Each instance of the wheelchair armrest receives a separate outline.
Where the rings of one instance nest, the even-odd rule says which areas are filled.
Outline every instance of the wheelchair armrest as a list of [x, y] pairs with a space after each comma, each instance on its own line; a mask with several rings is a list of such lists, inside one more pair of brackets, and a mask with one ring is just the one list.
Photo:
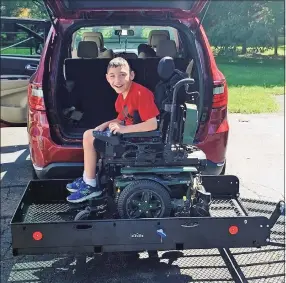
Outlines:
[[150, 137], [159, 137], [161, 136], [161, 132], [157, 130], [153, 131], [143, 132], [138, 132], [122, 134], [121, 135], [122, 138], [133, 138]]
[[98, 131], [93, 131], [93, 136], [97, 139], [102, 141], [107, 142], [112, 145], [119, 145], [120, 143], [120, 139], [119, 135], [115, 135], [113, 134], [109, 131], [102, 131], [104, 132]]

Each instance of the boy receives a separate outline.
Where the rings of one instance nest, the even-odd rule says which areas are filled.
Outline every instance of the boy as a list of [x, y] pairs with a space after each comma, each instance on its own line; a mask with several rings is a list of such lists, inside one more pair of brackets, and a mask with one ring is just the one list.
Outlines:
[[[135, 75], [128, 63], [125, 59], [118, 57], [110, 61], [107, 70], [106, 78], [110, 85], [118, 95], [117, 99], [115, 103], [115, 108], [118, 115], [116, 119], [104, 123], [96, 127], [94, 130], [103, 131], [109, 128], [112, 133], [126, 133], [151, 131], [157, 129], [157, 121], [156, 116], [159, 115], [159, 111], [155, 104], [153, 93], [149, 90], [141, 85], [134, 82], [133, 81]], [[74, 182], [67, 185], [67, 190], [73, 193], [67, 197], [67, 202], [77, 203], [82, 202], [94, 197], [100, 196], [103, 192], [96, 186], [96, 166], [97, 154], [94, 145], [93, 129], [86, 131], [83, 136], [84, 164], [84, 170], [83, 177], [76, 179]], [[134, 111], [138, 111], [140, 117], [142, 122], [137, 124], [133, 124]]]

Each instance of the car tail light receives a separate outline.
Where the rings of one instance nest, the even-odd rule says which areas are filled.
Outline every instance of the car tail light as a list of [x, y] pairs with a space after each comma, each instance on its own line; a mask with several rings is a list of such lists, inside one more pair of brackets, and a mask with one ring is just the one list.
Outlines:
[[228, 100], [228, 91], [226, 86], [224, 82], [222, 81], [216, 81], [215, 83], [214, 81], [213, 96], [213, 101], [212, 108], [220, 108], [226, 106], [227, 106]]
[[28, 100], [30, 108], [41, 111], [45, 110], [44, 100], [42, 86], [41, 84], [30, 84], [28, 90]]

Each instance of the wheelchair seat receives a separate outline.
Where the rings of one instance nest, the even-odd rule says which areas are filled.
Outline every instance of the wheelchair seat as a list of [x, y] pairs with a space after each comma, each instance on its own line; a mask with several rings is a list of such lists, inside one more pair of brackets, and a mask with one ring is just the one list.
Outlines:
[[159, 130], [155, 130], [153, 131], [141, 132], [131, 133], [121, 134], [121, 137], [125, 139], [126, 138], [134, 138], [139, 137], [137, 138], [146, 137], [159, 137], [161, 136], [161, 132]]

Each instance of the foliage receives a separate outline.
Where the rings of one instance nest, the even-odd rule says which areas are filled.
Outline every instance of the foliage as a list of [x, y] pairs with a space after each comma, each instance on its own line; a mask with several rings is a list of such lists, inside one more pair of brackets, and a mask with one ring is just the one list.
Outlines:
[[[203, 24], [211, 44], [218, 49], [218, 54], [233, 56], [239, 53], [246, 53], [247, 47], [251, 47], [253, 52], [262, 52], [274, 46], [274, 54], [278, 54], [279, 37], [284, 37], [285, 28], [284, 21], [284, 3], [282, 0], [278, 1], [272, 1], [268, 0], [262, 1], [237, 0], [231, 1], [216, 0], [211, 2], [205, 18]], [[48, 17], [46, 10], [41, 0], [2, 0], [1, 5], [1, 16], [9, 16], [35, 18], [43, 19]], [[142, 29], [141, 34], [142, 38], [147, 38], [151, 29], [147, 27]], [[112, 31], [108, 29], [103, 29], [105, 39], [112, 37]], [[242, 46], [242, 50], [238, 51], [237, 46]]]
[[32, 18], [47, 19], [48, 19], [48, 15], [44, 6], [41, 0], [38, 4], [37, 1], [27, 0], [2, 0], [1, 3], [1, 16], [10, 17]]
[[150, 28], [144, 28], [142, 29], [142, 33], [141, 37], [144, 38], [148, 38], [149, 34], [152, 29]]
[[[212, 1], [203, 24], [205, 28], [212, 46], [213, 45], [219, 50], [219, 54], [229, 55], [233, 56], [237, 53], [236, 46], [243, 46], [242, 53], [246, 53], [246, 47], [251, 47], [258, 52], [261, 52], [269, 48], [274, 46], [274, 36], [278, 36], [284, 34], [284, 7], [282, 1], [227, 1]], [[278, 43], [276, 43], [276, 47], [278, 47]]]
[[103, 36], [105, 39], [110, 38], [113, 36], [113, 29], [109, 28], [103, 28], [105, 29], [101, 29], [103, 30], [101, 31]]

